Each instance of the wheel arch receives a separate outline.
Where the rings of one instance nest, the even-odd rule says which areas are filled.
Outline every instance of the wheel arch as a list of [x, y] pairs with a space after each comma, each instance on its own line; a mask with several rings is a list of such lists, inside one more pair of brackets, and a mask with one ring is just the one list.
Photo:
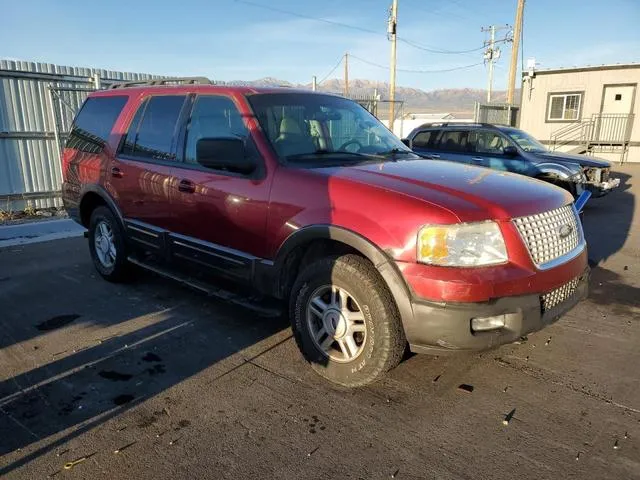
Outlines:
[[359, 254], [371, 262], [393, 296], [402, 319], [403, 325], [410, 323], [413, 318], [413, 310], [411, 304], [411, 291], [392, 258], [366, 238], [355, 232], [345, 228], [332, 225], [313, 225], [302, 228], [290, 235], [283, 243], [279, 249], [273, 264], [274, 278], [272, 284], [275, 288], [275, 295], [280, 298], [286, 298], [289, 294], [295, 280], [298, 274], [305, 264], [320, 256], [338, 253], [355, 253]]
[[577, 164], [564, 164], [552, 162], [546, 162], [535, 165], [537, 171], [535, 177], [547, 177], [552, 176], [560, 180], [566, 181], [574, 175], [581, 172], [581, 167]]
[[88, 228], [91, 214], [95, 208], [101, 205], [107, 206], [114, 214], [123, 228], [124, 230], [124, 218], [116, 202], [106, 189], [98, 185], [87, 185], [81, 193], [79, 205], [78, 209], [80, 218], [82, 225]]

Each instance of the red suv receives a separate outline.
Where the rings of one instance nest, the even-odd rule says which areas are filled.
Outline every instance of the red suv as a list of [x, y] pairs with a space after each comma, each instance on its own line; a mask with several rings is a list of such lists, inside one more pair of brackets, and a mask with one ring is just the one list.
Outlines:
[[372, 382], [399, 363], [408, 345], [412, 352], [441, 353], [483, 349], [511, 342], [554, 321], [587, 295], [588, 274], [587, 253], [581, 225], [570, 193], [537, 180], [483, 168], [420, 159], [360, 105], [343, 97], [289, 89], [216, 86], [196, 80], [180, 84], [121, 85], [91, 94], [76, 117], [63, 157], [63, 198], [70, 215], [88, 229], [90, 254], [99, 273], [111, 282], [126, 278], [132, 263], [199, 286], [212, 283], [247, 287], [265, 296], [288, 301], [292, 328], [301, 351], [319, 374], [342, 385], [359, 386]]

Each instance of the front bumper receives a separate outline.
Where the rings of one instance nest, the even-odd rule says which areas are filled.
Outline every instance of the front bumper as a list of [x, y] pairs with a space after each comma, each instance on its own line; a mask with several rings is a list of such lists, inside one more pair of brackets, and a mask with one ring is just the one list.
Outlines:
[[[557, 305], [544, 312], [542, 306], [542, 294], [536, 294], [499, 298], [489, 302], [477, 303], [439, 303], [416, 300], [412, 302], [414, 320], [407, 333], [412, 351], [418, 353], [442, 354], [458, 351], [474, 351], [487, 349], [516, 341], [523, 336], [539, 330], [556, 321], [570, 310], [578, 303], [588, 296], [589, 268], [578, 277], [578, 282], [572, 295]], [[505, 314], [505, 325], [500, 329], [482, 332], [474, 332], [471, 327], [471, 319], [481, 317], [491, 317]]]
[[584, 185], [585, 189], [590, 191], [594, 197], [599, 197], [603, 196], [607, 194], [620, 185], [620, 178], [611, 178], [603, 182], [588, 183]]

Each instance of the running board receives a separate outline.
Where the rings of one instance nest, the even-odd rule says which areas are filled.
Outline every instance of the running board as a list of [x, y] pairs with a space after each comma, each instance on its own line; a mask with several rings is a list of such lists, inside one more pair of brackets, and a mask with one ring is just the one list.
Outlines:
[[169, 278], [198, 291], [205, 293], [207, 296], [216, 298], [251, 310], [265, 317], [279, 317], [282, 313], [282, 309], [276, 306], [277, 301], [264, 298], [256, 298], [246, 297], [214, 286], [208, 283], [187, 276], [163, 267], [159, 265], [145, 262], [133, 256], [129, 256], [128, 261], [135, 265], [164, 277]]

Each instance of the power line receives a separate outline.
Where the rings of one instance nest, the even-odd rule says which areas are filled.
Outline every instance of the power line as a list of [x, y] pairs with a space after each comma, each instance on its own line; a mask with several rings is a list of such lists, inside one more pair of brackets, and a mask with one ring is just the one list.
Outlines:
[[417, 49], [429, 52], [429, 53], [444, 54], [464, 54], [479, 51], [484, 49], [484, 46], [472, 49], [466, 50], [457, 51], [443, 50], [432, 49], [427, 47], [424, 47], [420, 45], [406, 39], [399, 37], [398, 36], [398, 40]]
[[318, 84], [322, 84], [340, 65], [342, 62], [344, 58], [344, 55], [340, 57], [340, 58], [336, 65], [330, 70], [328, 74], [323, 77], [322, 80], [319, 81]]
[[[247, 0], [233, 0], [235, 2], [259, 8], [297, 17], [316, 21], [332, 25], [355, 30], [376, 35], [387, 35], [378, 31], [340, 22], [310, 15], [303, 14], [288, 10]], [[481, 47], [467, 50], [457, 51], [443, 50], [421, 45], [397, 35], [397, 40], [413, 47], [430, 53], [439, 54], [462, 54], [481, 50], [485, 47]]]
[[251, 0], [234, 0], [235, 2], [255, 7], [273, 11], [284, 14], [317, 21], [332, 25], [353, 29], [368, 33], [379, 35], [379, 32], [361, 27], [327, 19], [299, 13], [292, 11], [250, 1]]
[[[481, 62], [473, 64], [460, 66], [444, 69], [429, 70], [415, 69], [397, 68], [398, 71], [409, 73], [420, 73], [424, 74], [431, 73], [441, 73], [448, 72], [476, 67], [484, 64], [484, 62]], [[382, 69], [389, 70], [390, 67], [364, 59], [350, 53], [350, 57], [366, 64], [377, 67]]]

